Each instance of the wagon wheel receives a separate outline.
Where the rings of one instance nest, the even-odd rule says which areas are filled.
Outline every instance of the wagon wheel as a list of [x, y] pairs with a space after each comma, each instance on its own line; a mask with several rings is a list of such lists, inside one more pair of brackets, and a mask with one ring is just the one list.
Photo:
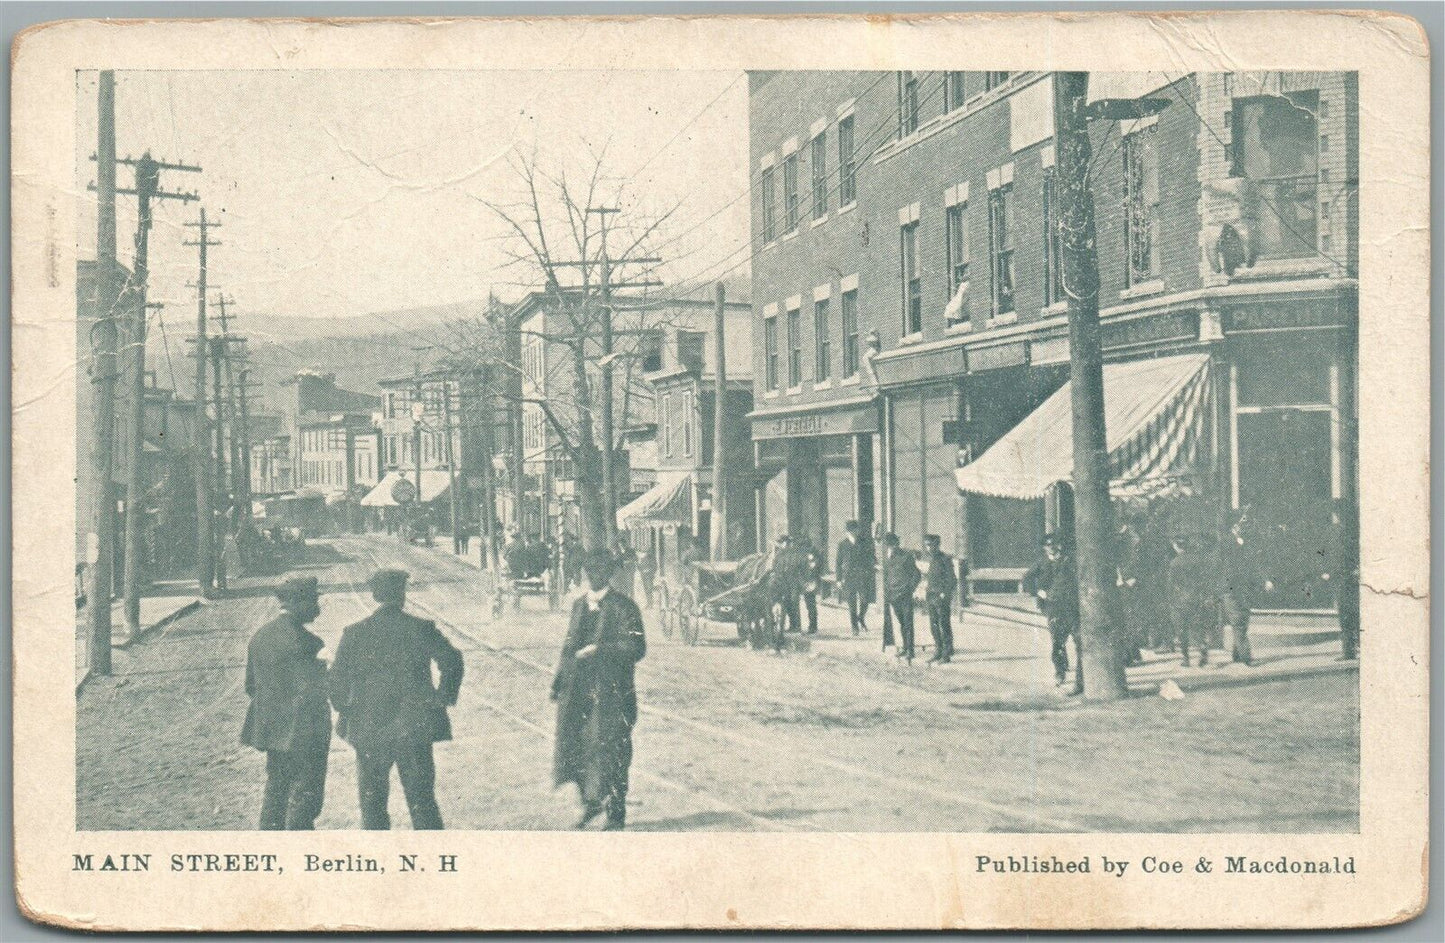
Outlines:
[[685, 587], [679, 591], [674, 609], [678, 626], [679, 634], [684, 643], [690, 646], [697, 644], [700, 631], [700, 619], [694, 611], [695, 607], [694, 596], [690, 588]]

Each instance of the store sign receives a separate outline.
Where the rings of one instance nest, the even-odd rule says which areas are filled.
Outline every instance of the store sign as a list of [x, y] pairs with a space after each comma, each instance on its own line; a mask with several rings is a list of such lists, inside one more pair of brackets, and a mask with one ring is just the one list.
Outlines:
[[773, 417], [755, 417], [753, 423], [753, 439], [759, 440], [851, 434], [877, 431], [877, 414], [871, 406], [860, 409], [802, 413]]
[[1180, 311], [1173, 313], [1110, 323], [1104, 326], [1103, 347], [1108, 348], [1126, 347], [1186, 338], [1193, 339], [1198, 337], [1198, 312]]
[[1010, 343], [981, 348], [970, 348], [968, 352], [968, 368], [974, 372], [1024, 365], [1028, 362], [1026, 341]]
[[1316, 299], [1316, 300], [1247, 305], [1228, 308], [1224, 310], [1224, 326], [1227, 333], [1249, 331], [1326, 326], [1344, 323], [1337, 299]]

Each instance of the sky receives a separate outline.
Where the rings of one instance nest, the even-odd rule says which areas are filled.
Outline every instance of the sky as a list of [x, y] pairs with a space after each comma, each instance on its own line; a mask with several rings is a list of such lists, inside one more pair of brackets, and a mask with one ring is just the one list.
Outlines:
[[[201, 203], [160, 202], [151, 234], [151, 299], [165, 301], [167, 319], [178, 324], [195, 311], [196, 248], [183, 245], [203, 204], [222, 245], [210, 250], [209, 281], [234, 300], [238, 316], [340, 317], [485, 298], [490, 290], [514, 298], [531, 285], [528, 274], [507, 263], [506, 225], [486, 203], [514, 204], [521, 194], [513, 162], [525, 155], [550, 174], [580, 180], [601, 154], [608, 199], [639, 225], [677, 206], [653, 239], [653, 254], [665, 259], [658, 274], [669, 286], [746, 274], [748, 255], [747, 79], [742, 72], [669, 72], [333, 71], [120, 72], [116, 77], [117, 153], [201, 165], [202, 173], [164, 172], [163, 189], [199, 191]], [[77, 153], [80, 257], [94, 258], [96, 234], [93, 182], [98, 76], [78, 73]], [[133, 259], [135, 199], [119, 196], [117, 245], [124, 265]], [[118, 186], [133, 186], [130, 169], [118, 167]]]

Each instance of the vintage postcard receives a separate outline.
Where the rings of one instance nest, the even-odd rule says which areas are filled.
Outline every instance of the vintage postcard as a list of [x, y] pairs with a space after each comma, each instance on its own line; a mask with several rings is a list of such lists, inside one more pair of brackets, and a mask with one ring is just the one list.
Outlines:
[[1188, 14], [58, 22], [22, 34], [13, 52], [15, 857], [19, 906], [32, 920], [81, 929], [330, 930], [1328, 928], [1408, 921], [1426, 902], [1428, 748], [1428, 49], [1417, 23], [1393, 15], [1245, 12]]

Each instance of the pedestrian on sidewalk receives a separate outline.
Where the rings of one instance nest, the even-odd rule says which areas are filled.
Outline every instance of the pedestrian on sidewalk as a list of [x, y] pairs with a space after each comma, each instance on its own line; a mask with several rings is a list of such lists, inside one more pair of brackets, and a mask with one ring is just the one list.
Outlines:
[[317, 578], [298, 575], [287, 580], [274, 591], [282, 607], [281, 615], [262, 626], [249, 641], [244, 685], [250, 700], [240, 742], [266, 753], [266, 779], [259, 824], [261, 830], [311, 830], [322, 808], [331, 731], [331, 713], [326, 701], [326, 663], [316, 656], [325, 643], [305, 627], [320, 614]]
[[934, 643], [934, 654], [930, 661], [936, 663], [950, 663], [953, 653], [953, 633], [951, 623], [952, 600], [957, 588], [957, 579], [952, 558], [941, 552], [941, 540], [937, 534], [927, 534], [925, 538], [925, 551], [927, 558], [927, 582], [925, 597], [928, 610], [930, 629]]
[[1171, 619], [1180, 647], [1183, 667], [1190, 667], [1190, 640], [1194, 640], [1199, 651], [1198, 666], [1205, 667], [1208, 663], [1209, 605], [1212, 601], [1210, 562], [1194, 541], [1182, 534], [1173, 539], [1175, 555], [1169, 565], [1167, 579]]
[[[444, 828], [435, 795], [434, 743], [452, 739], [447, 708], [457, 703], [464, 668], [461, 654], [432, 623], [404, 612], [408, 573], [386, 568], [372, 575], [368, 583], [379, 608], [369, 617], [344, 629], [329, 676], [330, 699], [338, 714], [337, 732], [356, 749], [359, 798], [364, 830], [389, 830], [388, 802], [392, 767], [398, 772], [414, 830], [438, 830]], [[440, 685], [432, 684], [433, 664], [437, 668]]]
[[897, 535], [889, 532], [883, 539], [885, 550], [885, 603], [891, 611], [897, 623], [899, 635], [897, 657], [912, 661], [914, 654], [914, 593], [922, 579], [922, 575], [911, 552], [901, 549]]
[[876, 563], [871, 538], [862, 538], [860, 523], [854, 519], [845, 524], [845, 536], [838, 544], [835, 557], [835, 589], [840, 600], [846, 603], [849, 611], [850, 626], [854, 637], [867, 630], [865, 619], [868, 607], [874, 596], [876, 576]]
[[605, 830], [621, 830], [625, 825], [633, 731], [637, 718], [635, 666], [647, 653], [641, 612], [631, 598], [614, 590], [610, 584], [618, 561], [606, 551], [594, 550], [586, 555], [583, 566], [589, 589], [574, 602], [569, 627], [551, 689], [551, 698], [557, 705], [553, 771], [554, 784], [577, 783], [584, 810], [575, 828], [582, 829], [605, 811]]
[[1115, 553], [1117, 598], [1124, 632], [1121, 648], [1126, 667], [1137, 667], [1143, 664], [1142, 651], [1148, 640], [1149, 625], [1146, 619], [1146, 606], [1143, 599], [1145, 590], [1141, 580], [1143, 573], [1143, 544], [1137, 525], [1132, 521], [1125, 518], [1116, 535]]
[[819, 586], [823, 573], [823, 561], [821, 555], [812, 545], [809, 539], [805, 537], [800, 539], [799, 556], [802, 578], [801, 597], [808, 619], [806, 634], [816, 634], [818, 630], [818, 608], [817, 599]]
[[1056, 685], [1066, 684], [1069, 667], [1068, 642], [1071, 637], [1074, 642], [1075, 677], [1074, 694], [1081, 694], [1083, 690], [1082, 655], [1080, 638], [1077, 570], [1073, 556], [1057, 534], [1049, 534], [1043, 542], [1044, 557], [1024, 577], [1024, 588], [1034, 595], [1039, 609], [1046, 616], [1051, 642], [1051, 657]]
[[784, 632], [801, 632], [801, 617], [799, 600], [802, 590], [803, 564], [788, 534], [779, 534], [766, 563], [768, 597], [771, 612], [779, 613], [773, 620], [774, 649], [780, 653], [784, 646]]
[[638, 557], [637, 566], [644, 607], [650, 609], [653, 605], [653, 587], [657, 571], [657, 559], [654, 548], [650, 545]]
[[1246, 516], [1241, 515], [1232, 524], [1229, 534], [1222, 542], [1220, 555], [1222, 584], [1220, 598], [1220, 618], [1224, 626], [1230, 628], [1232, 661], [1248, 666], [1252, 666], [1252, 652], [1248, 634], [1252, 605], [1262, 585], [1257, 548], [1245, 535]]

